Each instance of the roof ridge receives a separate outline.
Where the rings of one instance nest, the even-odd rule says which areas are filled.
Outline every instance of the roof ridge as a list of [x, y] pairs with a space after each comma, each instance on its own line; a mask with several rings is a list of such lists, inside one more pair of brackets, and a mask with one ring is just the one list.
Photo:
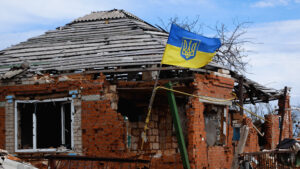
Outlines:
[[145, 21], [136, 16], [129, 12], [124, 10], [125, 9], [119, 9], [113, 8], [115, 9], [100, 11], [93, 11], [89, 14], [85, 15], [74, 20], [70, 23], [68, 24], [71, 24], [81, 22], [95, 21], [100, 20], [115, 19], [126, 18], [130, 18], [135, 19], [142, 22], [146, 23]]

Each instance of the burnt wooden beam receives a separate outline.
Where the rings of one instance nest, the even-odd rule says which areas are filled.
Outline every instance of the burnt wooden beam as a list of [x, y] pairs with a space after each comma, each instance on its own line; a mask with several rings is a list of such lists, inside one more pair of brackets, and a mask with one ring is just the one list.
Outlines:
[[255, 103], [253, 97], [253, 92], [251, 88], [245, 86], [247, 94], [249, 98], [251, 103], [254, 105], [255, 105]]
[[244, 98], [243, 85], [244, 80], [243, 76], [240, 76], [239, 78], [238, 89], [238, 93], [239, 105], [241, 106], [240, 108], [240, 113], [242, 116], [243, 112], [243, 109], [241, 107], [243, 107]]
[[284, 122], [285, 112], [285, 106], [287, 94], [287, 86], [284, 88], [283, 101], [284, 99], [283, 106], [280, 108], [282, 112], [282, 116], [280, 126], [279, 140], [279, 144], [280, 144], [282, 137], [283, 126]]

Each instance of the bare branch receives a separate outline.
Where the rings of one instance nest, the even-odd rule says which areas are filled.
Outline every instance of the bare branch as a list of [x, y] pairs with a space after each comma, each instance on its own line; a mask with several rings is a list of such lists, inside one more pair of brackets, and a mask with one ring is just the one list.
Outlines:
[[[217, 51], [213, 61], [218, 63], [228, 68], [229, 69], [237, 71], [241, 73], [246, 72], [246, 68], [248, 64], [246, 60], [247, 56], [246, 50], [244, 49], [244, 45], [252, 42], [242, 37], [247, 33], [246, 29], [249, 23], [247, 22], [240, 22], [234, 21], [234, 27], [231, 31], [227, 28], [225, 24], [217, 24], [213, 27], [207, 27], [212, 31], [213, 31], [216, 37], [220, 38], [222, 45]], [[199, 16], [192, 20], [190, 20], [187, 17], [181, 20], [176, 16], [168, 20], [167, 24], [160, 18], [161, 25], [165, 30], [169, 30], [172, 23], [174, 23], [189, 31], [199, 34], [202, 34], [203, 30], [203, 24], [200, 23]]]

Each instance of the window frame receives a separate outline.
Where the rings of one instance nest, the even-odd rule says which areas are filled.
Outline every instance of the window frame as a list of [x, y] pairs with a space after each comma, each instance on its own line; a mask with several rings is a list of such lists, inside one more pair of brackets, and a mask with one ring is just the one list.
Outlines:
[[[74, 148], [74, 125], [73, 127], [74, 119], [74, 102], [72, 98], [68, 97], [66, 98], [49, 99], [41, 100], [15, 100], [14, 108], [15, 116], [14, 132], [15, 134], [14, 138], [15, 140], [15, 152], [65, 152], [69, 150], [73, 150]], [[37, 135], [36, 131], [37, 131], [36, 120], [36, 116], [33, 112], [33, 123], [32, 121], [33, 129], [33, 145], [32, 149], [19, 149], [18, 146], [18, 129], [19, 131], [18, 122], [18, 106], [17, 108], [18, 103], [32, 103], [30, 104], [36, 103], [55, 102], [60, 102], [59, 101], [64, 102], [62, 101], [68, 102], [70, 103], [71, 109], [70, 116], [71, 114], [71, 149], [61, 150], [60, 150], [57, 148], [46, 149], [44, 148], [37, 148]], [[61, 106], [61, 115], [65, 114], [64, 109], [63, 111], [63, 106]], [[64, 138], [66, 137], [62, 137], [62, 143]], [[63, 124], [63, 123], [62, 119], [60, 123]], [[62, 135], [64, 134], [62, 133], [61, 133]]]
[[[228, 134], [228, 129], [229, 125], [228, 122], [229, 122], [228, 105], [226, 104], [218, 104], [203, 102], [204, 106], [207, 105], [221, 107], [219, 108], [223, 111], [222, 112], [220, 115], [220, 121], [219, 126], [220, 130], [219, 137], [220, 137], [219, 141], [223, 142], [221, 143], [223, 144], [216, 144], [216, 143], [212, 146], [226, 146], [228, 143], [227, 139], [229, 132]], [[204, 120], [206, 115], [206, 114], [204, 108], [203, 112]], [[206, 128], [206, 122], [203, 123], [205, 123], [204, 125]], [[217, 135], [216, 135], [217, 137], [219, 136]], [[215, 139], [217, 140], [219, 139]]]

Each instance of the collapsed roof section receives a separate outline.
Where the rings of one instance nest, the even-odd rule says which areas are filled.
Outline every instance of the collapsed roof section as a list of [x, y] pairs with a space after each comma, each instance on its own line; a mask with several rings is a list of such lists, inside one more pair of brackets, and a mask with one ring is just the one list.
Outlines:
[[[257, 103], [262, 102], [268, 103], [270, 101], [277, 100], [282, 97], [283, 97], [284, 91], [284, 89], [280, 90], [278, 90], [271, 88], [266, 87], [252, 80], [245, 77], [243, 77], [243, 92], [244, 104], [249, 104], [249, 103], [253, 104]], [[236, 82], [242, 76], [235, 72], [231, 72], [231, 76], [235, 79]], [[234, 89], [237, 94], [239, 90], [238, 88], [238, 85], [235, 85]]]
[[[102, 72], [106, 74], [109, 80], [136, 80], [140, 72], [155, 71], [160, 63], [168, 37], [168, 33], [151, 25], [130, 13], [123, 10], [114, 9], [109, 11], [93, 12], [91, 14], [81, 17], [66, 25], [55, 30], [48, 31], [44, 34], [36, 37], [31, 38], [26, 41], [6, 49], [0, 51], [0, 79], [5, 80], [24, 74], [25, 71], [32, 74], [43, 73], [61, 74], [65, 73], [94, 72]], [[249, 79], [244, 78], [245, 103], [265, 102], [278, 99], [283, 93], [274, 89], [267, 88]], [[194, 72], [208, 73], [218, 71], [218, 69], [227, 69], [215, 63], [211, 63], [201, 69], [190, 69], [167, 66], [163, 68], [162, 78], [175, 78], [179, 79], [187, 76]], [[235, 72], [230, 72], [233, 78], [237, 79], [241, 76]], [[24, 68], [24, 63], [28, 65]]]

